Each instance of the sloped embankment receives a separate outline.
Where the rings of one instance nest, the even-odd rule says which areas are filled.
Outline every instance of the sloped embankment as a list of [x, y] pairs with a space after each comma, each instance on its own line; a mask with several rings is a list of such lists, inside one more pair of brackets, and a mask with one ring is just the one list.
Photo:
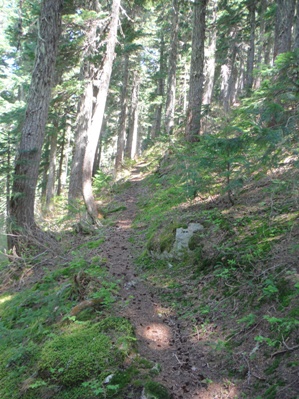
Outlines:
[[[113, 201], [122, 204], [102, 228], [91, 235], [63, 234], [61, 247], [25, 262], [22, 270], [13, 269], [14, 273], [3, 272], [7, 286], [0, 303], [1, 363], [1, 398], [45, 398], [66, 399], [171, 397], [189, 399], [236, 398], [295, 399], [298, 395], [298, 290], [298, 219], [299, 209], [294, 171], [279, 169], [259, 181], [248, 184], [235, 200], [234, 207], [222, 196], [199, 197], [186, 201], [181, 187], [172, 176], [168, 164], [166, 172], [142, 176], [137, 168], [125, 190], [119, 190]], [[160, 252], [172, 246], [176, 228], [185, 227], [190, 223], [199, 223], [204, 227], [182, 257], [162, 260], [149, 254], [154, 250]]]
[[[200, 194], [196, 198], [183, 201], [182, 186], [180, 179], [174, 177], [170, 163], [143, 182], [148, 192], [139, 199], [140, 211], [135, 225], [146, 225], [147, 251], [138, 259], [147, 279], [162, 299], [164, 308], [172, 315], [180, 318], [180, 336], [189, 343], [187, 359], [177, 353], [179, 374], [190, 364], [191, 372], [199, 366], [202, 377], [197, 386], [188, 387], [189, 397], [212, 398], [217, 397], [228, 398], [245, 397], [249, 398], [284, 399], [297, 398], [299, 393], [298, 377], [299, 351], [298, 319], [299, 315], [298, 223], [299, 209], [296, 168], [287, 164], [273, 170], [257, 180], [249, 181], [236, 196], [233, 207], [228, 197], [219, 195], [205, 196]], [[163, 251], [168, 251], [174, 241], [176, 229], [195, 222], [202, 224], [205, 228], [190, 244], [190, 250], [182, 257], [163, 260]], [[193, 352], [202, 361], [192, 364]]]

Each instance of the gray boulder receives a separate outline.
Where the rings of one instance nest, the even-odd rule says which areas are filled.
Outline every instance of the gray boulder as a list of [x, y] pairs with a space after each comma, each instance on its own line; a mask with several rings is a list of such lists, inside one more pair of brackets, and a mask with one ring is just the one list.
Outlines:
[[190, 223], [187, 228], [177, 228], [175, 234], [175, 239], [172, 247], [170, 251], [165, 250], [161, 252], [151, 251], [151, 255], [156, 258], [161, 259], [169, 259], [178, 258], [182, 257], [184, 253], [190, 251], [189, 245], [190, 241], [195, 234], [196, 233], [204, 230], [204, 226], [199, 223]]

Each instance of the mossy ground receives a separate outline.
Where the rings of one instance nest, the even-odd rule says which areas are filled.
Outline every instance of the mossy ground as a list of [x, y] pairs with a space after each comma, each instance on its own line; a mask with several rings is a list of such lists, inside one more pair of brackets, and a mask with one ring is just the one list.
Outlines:
[[[144, 243], [144, 250], [138, 261], [139, 271], [160, 297], [161, 314], [172, 313], [185, 322], [188, 335], [196, 348], [202, 351], [209, 369], [201, 383], [205, 393], [217, 386], [230, 397], [257, 399], [297, 399], [299, 387], [296, 374], [299, 362], [298, 356], [299, 276], [298, 264], [299, 204], [298, 198], [299, 184], [296, 167], [279, 168], [254, 176], [234, 192], [234, 206], [230, 201], [216, 173], [208, 178], [199, 175], [200, 170], [180, 168], [186, 154], [181, 146], [159, 165], [156, 155], [146, 165], [142, 195], [137, 199], [140, 211], [134, 223], [137, 242], [139, 233]], [[4, 265], [1, 274], [3, 285], [0, 300], [0, 397], [4, 399], [41, 399], [54, 397], [58, 399], [79, 399], [140, 397], [143, 390], [159, 391], [161, 399], [169, 394], [164, 389], [154, 383], [153, 364], [140, 357], [136, 350], [136, 339], [130, 323], [114, 311], [124, 305], [119, 303], [119, 280], [107, 272], [107, 259], [101, 255], [101, 247], [105, 242], [104, 230], [85, 235], [59, 231], [59, 244], [53, 252], [46, 250], [39, 256], [26, 254], [21, 264]], [[175, 228], [185, 226], [191, 222], [200, 222], [206, 229], [191, 242], [191, 251], [183, 259], [167, 261], [153, 259], [148, 250], [167, 251], [173, 242]], [[100, 306], [85, 309], [76, 316], [70, 316], [71, 310], [83, 300], [101, 298]], [[125, 181], [117, 188], [104, 179], [106, 187], [105, 200], [114, 192], [118, 195], [124, 190], [131, 190], [131, 184]], [[126, 209], [117, 201], [105, 205], [107, 212], [115, 210], [104, 224], [114, 223], [118, 214]]]
[[[198, 191], [200, 196], [190, 197], [190, 188], [186, 184], [186, 173], [176, 171], [179, 160], [175, 152], [169, 161], [173, 168], [160, 169], [143, 182], [149, 194], [139, 202], [140, 210], [136, 225], [147, 224], [148, 251], [139, 256], [138, 265], [159, 292], [161, 299], [174, 311], [187, 321], [199, 341], [204, 341], [211, 349], [207, 355], [208, 362], [236, 385], [245, 398], [297, 398], [299, 386], [292, 374], [298, 363], [298, 319], [299, 297], [298, 262], [299, 248], [297, 243], [299, 207], [298, 202], [298, 191], [299, 183], [296, 167], [278, 168], [262, 173], [255, 179], [250, 179], [235, 193], [233, 207], [226, 194], [219, 195], [219, 187], [209, 185], [209, 190]], [[179, 223], [200, 222], [206, 228], [191, 241], [192, 252], [186, 255], [184, 259], [168, 261], [158, 260], [151, 256], [151, 251], [161, 252], [165, 242], [170, 243], [173, 236], [172, 222]]]
[[[9, 276], [7, 284], [0, 297], [0, 351], [1, 355], [0, 370], [0, 397], [4, 399], [22, 398], [29, 399], [51, 398], [62, 399], [120, 398], [135, 391], [140, 393], [145, 382], [151, 380], [150, 371], [153, 366], [152, 362], [145, 362], [136, 351], [136, 340], [131, 323], [125, 318], [113, 315], [118, 307], [118, 299], [119, 281], [111, 277], [107, 271], [105, 259], [98, 254], [105, 239], [101, 236], [89, 237], [68, 236], [68, 245], [76, 250], [67, 251], [64, 245], [59, 253], [60, 264], [50, 270], [44, 267], [33, 277], [27, 272], [36, 268], [30, 257], [26, 259], [24, 270], [19, 270], [12, 281], [9, 266], [3, 266], [1, 274], [5, 279]], [[86, 308], [74, 316], [70, 315], [73, 308], [87, 299], [101, 299], [98, 307]], [[20, 279], [23, 275], [27, 278], [20, 287]], [[61, 262], [61, 258], [68, 260], [64, 263]]]

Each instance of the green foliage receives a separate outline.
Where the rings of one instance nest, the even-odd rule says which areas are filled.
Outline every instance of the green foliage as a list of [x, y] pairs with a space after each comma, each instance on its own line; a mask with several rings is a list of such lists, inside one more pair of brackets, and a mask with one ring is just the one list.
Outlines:
[[107, 174], [100, 170], [96, 173], [96, 174], [93, 180], [93, 187], [96, 193], [101, 194], [102, 190], [107, 190], [111, 189], [113, 182], [113, 177], [111, 174]]
[[42, 350], [38, 368], [40, 375], [45, 376], [46, 379], [66, 386], [75, 385], [91, 377], [100, 375], [115, 362], [118, 352], [113, 346], [109, 338], [100, 332], [97, 324], [91, 326], [79, 325], [75, 324], [62, 334], [47, 342], [44, 346]]
[[168, 399], [171, 397], [170, 396], [166, 388], [160, 384], [152, 381], [150, 381], [145, 384], [145, 389], [144, 387], [145, 394], [148, 399]]
[[299, 320], [293, 317], [288, 316], [286, 317], [277, 317], [265, 315], [264, 318], [266, 320], [270, 323], [271, 329], [272, 331], [276, 331], [277, 332], [283, 337], [287, 338], [290, 334], [292, 332], [297, 329], [299, 324]]
[[268, 298], [275, 297], [278, 292], [278, 288], [275, 285], [272, 279], [266, 279], [264, 283], [263, 293], [266, 298]]
[[298, 120], [296, 110], [296, 106], [298, 99], [298, 87], [297, 76], [299, 61], [299, 54], [297, 50], [293, 52], [280, 54], [275, 61], [275, 66], [267, 71], [260, 89], [254, 92], [250, 98], [244, 100], [243, 105], [235, 113], [235, 120], [238, 125], [245, 130], [252, 143], [252, 147], [255, 151], [255, 159], [259, 162], [254, 167], [270, 167], [277, 166], [282, 160], [286, 153], [293, 154], [297, 154], [298, 138], [295, 133]]
[[[99, 318], [93, 322], [94, 318], [90, 316], [84, 321], [69, 317], [69, 311], [78, 301], [78, 296], [83, 288], [74, 283], [74, 275], [79, 282], [81, 274], [89, 284], [84, 288], [91, 298], [101, 298], [102, 308], [106, 308], [116, 301], [114, 295], [118, 289], [117, 282], [109, 280], [106, 271], [99, 266], [100, 259], [87, 260], [80, 257], [74, 251], [72, 260], [59, 270], [49, 271], [41, 281], [20, 292], [0, 297], [0, 359], [0, 397], [6, 399], [15, 399], [21, 396], [27, 399], [38, 399], [51, 393], [62, 399], [72, 398], [89, 399], [94, 395], [96, 390], [105, 397], [116, 394], [118, 383], [103, 384], [107, 375], [116, 374], [117, 370], [123, 367], [124, 358], [134, 349], [135, 339], [132, 327], [128, 320], [118, 317], [105, 317], [104, 312], [97, 312]], [[133, 372], [120, 387], [125, 389], [134, 377]]]
[[101, 245], [102, 244], [105, 242], [105, 238], [101, 238], [95, 241], [89, 241], [83, 245], [85, 246], [89, 249], [99, 248]]

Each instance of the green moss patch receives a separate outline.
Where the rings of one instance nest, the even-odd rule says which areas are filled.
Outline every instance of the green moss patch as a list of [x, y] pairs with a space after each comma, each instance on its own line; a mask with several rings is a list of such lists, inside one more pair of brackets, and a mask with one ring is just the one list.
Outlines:
[[150, 381], [146, 383], [144, 388], [144, 392], [147, 398], [148, 399], [168, 399], [171, 397], [170, 396], [166, 388], [162, 385], [158, 383], [153, 381]]
[[76, 385], [83, 381], [96, 375], [100, 375], [104, 370], [115, 363], [117, 355], [119, 355], [118, 351], [112, 344], [111, 339], [102, 333], [97, 324], [88, 328], [80, 326], [61, 335], [46, 343], [42, 351], [39, 363], [39, 373], [47, 379], [67, 386], [72, 385]]

